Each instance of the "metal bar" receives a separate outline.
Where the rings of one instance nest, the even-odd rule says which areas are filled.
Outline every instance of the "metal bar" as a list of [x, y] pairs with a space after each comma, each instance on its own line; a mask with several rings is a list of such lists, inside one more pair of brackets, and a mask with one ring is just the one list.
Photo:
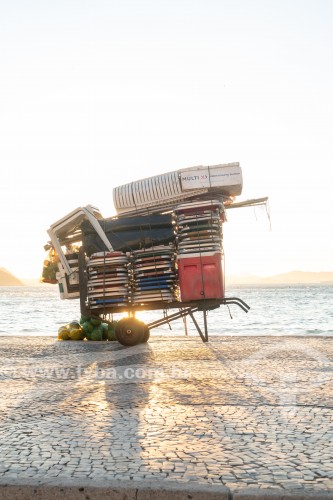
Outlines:
[[87, 291], [87, 284], [88, 280], [87, 275], [86, 268], [85, 251], [82, 245], [79, 250], [79, 262], [78, 260], [79, 268], [79, 279], [80, 301], [80, 307], [81, 315], [86, 316], [90, 316], [90, 310], [86, 307]]
[[239, 306], [243, 311], [247, 313], [250, 309], [250, 305], [249, 307], [242, 299], [235, 297], [229, 297], [224, 299], [224, 304], [235, 304]]
[[185, 336], [188, 336], [188, 330], [187, 325], [186, 316], [183, 316], [183, 320], [185, 333]]
[[194, 316], [192, 311], [190, 311], [189, 314], [200, 336], [203, 342], [207, 342], [208, 340], [204, 334], [202, 332]]
[[252, 199], [246, 200], [242, 202], [233, 203], [229, 205], [226, 205], [225, 208], [229, 210], [230, 209], [245, 207], [253, 206], [262, 205], [266, 204], [268, 197], [262, 197], [264, 198]]
[[[185, 308], [179, 307], [177, 312], [170, 315], [166, 314], [164, 317], [147, 324], [148, 330], [170, 323], [170, 322], [181, 318], [185, 319], [189, 314], [203, 342], [208, 342], [209, 338], [208, 333], [208, 328], [207, 315], [208, 311], [222, 305], [234, 304], [239, 306], [246, 314], [250, 308], [243, 300], [236, 297], [229, 297], [224, 299], [209, 301], [197, 301], [191, 306]], [[87, 293], [87, 281], [86, 266], [83, 248], [81, 247], [79, 255], [80, 298], [81, 314], [89, 316], [90, 315], [99, 316], [98, 311], [94, 313], [88, 309], [85, 302]], [[198, 311], [203, 311], [204, 333], [201, 329], [193, 314]], [[147, 307], [134, 307], [132, 308], [127, 306], [122, 312], [127, 312], [130, 316], [134, 316], [136, 311], [141, 310], [149, 310]], [[107, 308], [109, 312], [120, 312], [119, 309], [111, 308]], [[169, 304], [168, 310], [176, 307], [176, 303]], [[156, 310], [158, 309], [151, 306], [150, 310]], [[204, 306], [200, 305], [204, 302]], [[158, 308], [161, 309], [160, 304]]]
[[54, 231], [50, 228], [47, 232], [50, 237], [51, 242], [56, 251], [57, 254], [64, 268], [66, 274], [69, 275], [71, 274], [71, 269], [65, 256], [62, 250], [61, 245]]
[[238, 305], [245, 313], [249, 313], [248, 312], [249, 309], [246, 308], [241, 304], [236, 301], [229, 301], [225, 304], [227, 305], [231, 304]]
[[87, 207], [85, 207], [82, 209], [86, 217], [89, 221], [95, 230], [98, 235], [101, 239], [108, 250], [109, 251], [113, 251], [113, 248], [105, 233], [93, 213], [91, 213]]
[[[100, 312], [105, 311], [111, 314], [116, 313], [144, 311], [165, 310], [192, 308], [196, 308], [196, 310], [213, 310], [220, 307], [222, 305], [230, 304], [231, 303], [237, 305], [247, 312], [250, 308], [244, 301], [236, 297], [228, 297], [230, 298], [218, 299], [206, 299], [187, 302], [182, 302], [176, 301], [168, 303], [162, 301], [143, 305], [136, 304], [136, 305], [127, 304], [123, 306], [114, 307], [114, 306], [101, 307]], [[96, 313], [98, 314], [99, 309], [95, 309]]]
[[166, 324], [177, 319], [183, 318], [190, 314], [191, 311], [196, 312], [198, 308], [190, 308], [186, 309], [180, 309], [178, 312], [171, 315], [167, 315], [162, 318], [151, 323], [147, 325], [149, 329], [155, 328], [164, 324]]
[[204, 323], [205, 335], [206, 341], [208, 341], [208, 333], [207, 316], [207, 310], [204, 309], [203, 312]]

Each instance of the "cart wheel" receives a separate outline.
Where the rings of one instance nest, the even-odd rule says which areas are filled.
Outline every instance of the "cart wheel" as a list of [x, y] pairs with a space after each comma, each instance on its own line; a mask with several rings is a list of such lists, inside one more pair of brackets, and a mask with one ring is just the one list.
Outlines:
[[141, 343], [143, 340], [145, 332], [145, 324], [134, 318], [124, 318], [118, 322], [115, 328], [115, 334], [118, 342], [125, 346], [133, 346]]
[[144, 333], [142, 343], [147, 343], [150, 337], [150, 331], [147, 325], [145, 323], [144, 325]]

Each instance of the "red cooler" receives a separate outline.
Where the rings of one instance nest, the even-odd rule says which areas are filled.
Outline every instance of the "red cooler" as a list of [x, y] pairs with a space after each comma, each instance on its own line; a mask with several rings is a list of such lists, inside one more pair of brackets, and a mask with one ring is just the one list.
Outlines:
[[195, 253], [184, 256], [178, 254], [178, 270], [181, 301], [190, 301], [208, 299], [219, 299], [224, 298], [224, 289], [222, 265], [222, 254], [219, 252], [209, 252], [205, 253]]

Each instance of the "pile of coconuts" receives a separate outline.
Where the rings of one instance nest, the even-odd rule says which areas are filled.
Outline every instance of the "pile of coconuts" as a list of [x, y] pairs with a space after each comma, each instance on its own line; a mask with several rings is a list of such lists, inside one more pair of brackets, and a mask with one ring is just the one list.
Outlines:
[[58, 331], [58, 340], [77, 340], [100, 341], [115, 341], [116, 339], [115, 333], [116, 321], [105, 323], [101, 319], [94, 317], [89, 317], [81, 316], [80, 321], [73, 321], [60, 327]]

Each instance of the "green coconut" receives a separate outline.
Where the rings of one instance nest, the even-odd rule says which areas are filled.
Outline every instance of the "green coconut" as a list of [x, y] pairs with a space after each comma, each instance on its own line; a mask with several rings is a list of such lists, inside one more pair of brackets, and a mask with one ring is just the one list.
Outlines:
[[100, 327], [102, 331], [102, 336], [103, 340], [107, 340], [108, 338], [108, 324], [103, 322], [104, 323], [101, 323]]
[[90, 335], [91, 336], [91, 340], [95, 341], [99, 341], [103, 340], [103, 333], [102, 329], [98, 326], [99, 327], [94, 328]]
[[91, 324], [95, 326], [99, 326], [102, 322], [100, 319], [96, 318], [91, 318], [90, 321]]
[[91, 333], [95, 327], [90, 321], [87, 321], [86, 324], [86, 329]]
[[81, 321], [79, 321], [82, 326], [85, 322], [90, 320], [90, 317], [82, 315], [81, 314], [80, 320]]
[[75, 330], [80, 329], [80, 323], [77, 321], [73, 321], [69, 323], [68, 326], [69, 331], [71, 332], [71, 330]]
[[107, 334], [109, 342], [110, 341], [116, 341], [117, 339], [116, 340], [115, 330], [116, 322], [113, 322], [113, 324], [108, 324], [108, 330]]
[[58, 339], [61, 340], [68, 340], [70, 339], [69, 334], [70, 333], [67, 325], [63, 325], [65, 326], [61, 326], [58, 330]]
[[86, 334], [90, 333], [91, 329], [90, 331], [92, 325], [87, 321], [85, 322], [81, 325], [82, 331]]
[[85, 334], [82, 328], [77, 328], [79, 329], [72, 329], [69, 334], [70, 339], [73, 340], [82, 340], [85, 338]]
[[92, 333], [88, 331], [86, 334], [85, 332], [85, 336], [87, 340], [92, 340], [91, 336], [92, 334]]

